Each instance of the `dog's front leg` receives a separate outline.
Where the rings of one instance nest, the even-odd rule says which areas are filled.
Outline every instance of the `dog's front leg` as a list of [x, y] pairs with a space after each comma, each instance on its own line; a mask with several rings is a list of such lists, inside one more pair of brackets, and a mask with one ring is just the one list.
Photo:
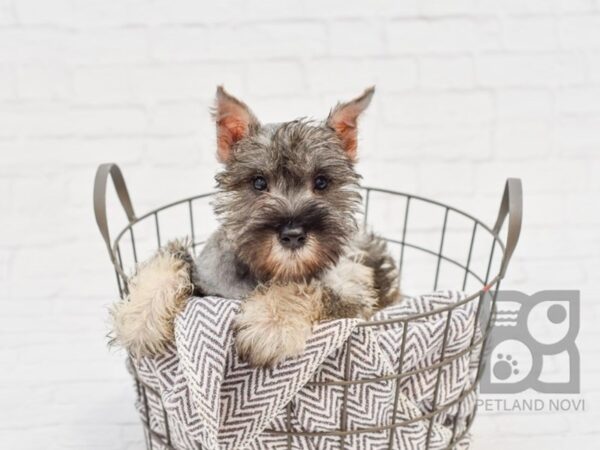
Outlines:
[[377, 292], [374, 286], [374, 276], [373, 269], [357, 261], [345, 257], [340, 259], [337, 265], [328, 270], [321, 279], [325, 292], [329, 293], [324, 298], [324, 317], [329, 319], [350, 318], [363, 318], [368, 319], [374, 312], [378, 301]]
[[174, 321], [176, 316], [185, 306], [189, 297], [200, 292], [195, 284], [196, 272], [194, 261], [189, 251], [190, 242], [177, 240], [168, 243], [159, 249], [156, 254], [138, 266], [135, 274], [129, 281], [127, 298], [115, 304], [111, 311], [113, 328], [112, 333], [112, 342], [121, 346], [136, 357], [153, 356], [163, 353], [174, 338]]
[[254, 366], [272, 366], [289, 357], [299, 355], [304, 350], [306, 341], [311, 334], [313, 324], [321, 319], [323, 311], [323, 299], [324, 291], [322, 285], [318, 282], [312, 282], [307, 284], [301, 283], [272, 284], [258, 286], [244, 302], [236, 319], [235, 328], [236, 333], [235, 342], [239, 356]]

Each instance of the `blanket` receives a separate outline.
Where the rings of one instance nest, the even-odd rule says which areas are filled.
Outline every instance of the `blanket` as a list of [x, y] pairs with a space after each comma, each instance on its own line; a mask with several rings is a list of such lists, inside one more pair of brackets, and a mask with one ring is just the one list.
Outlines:
[[[161, 356], [133, 361], [132, 368], [139, 380], [151, 388], [140, 396], [137, 405], [142, 417], [158, 435], [169, 435], [170, 447], [163, 446], [155, 439], [152, 448], [199, 449], [207, 450], [263, 449], [410, 449], [442, 449], [448, 447], [454, 434], [460, 435], [466, 428], [476, 402], [476, 391], [468, 389], [475, 381], [479, 350], [465, 351], [478, 336], [475, 302], [468, 302], [453, 309], [452, 313], [442, 312], [406, 322], [390, 324], [366, 327], [357, 319], [334, 320], [316, 325], [303, 354], [286, 360], [273, 368], [255, 368], [237, 359], [231, 326], [241, 302], [214, 297], [191, 298], [185, 309], [176, 319], [174, 344]], [[372, 321], [396, 319], [433, 311], [453, 304], [465, 298], [462, 292], [440, 291], [435, 293], [407, 299], [376, 313]], [[338, 383], [344, 380], [366, 380], [386, 376], [383, 381], [349, 384]], [[454, 448], [469, 449], [470, 436], [467, 432]], [[437, 405], [445, 410], [431, 418], [419, 419]], [[441, 361], [442, 353], [453, 360], [450, 364], [423, 370]], [[341, 429], [350, 431], [343, 436], [322, 434]], [[296, 431], [304, 434], [288, 436], [279, 432]], [[436, 379], [439, 375], [442, 379], [436, 391]], [[401, 422], [402, 426], [392, 427], [388, 424]], [[398, 372], [407, 375], [400, 378], [394, 377]]]

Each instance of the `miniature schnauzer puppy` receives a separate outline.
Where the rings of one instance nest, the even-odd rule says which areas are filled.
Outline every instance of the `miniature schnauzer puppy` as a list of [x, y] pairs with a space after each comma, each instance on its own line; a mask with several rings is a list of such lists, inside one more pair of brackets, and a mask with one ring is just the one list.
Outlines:
[[270, 365], [301, 352], [315, 322], [334, 318], [369, 317], [375, 310], [399, 300], [398, 276], [393, 259], [387, 253], [384, 241], [373, 235], [358, 232], [356, 217], [361, 200], [358, 188], [359, 176], [355, 170], [358, 118], [370, 103], [375, 89], [371, 88], [354, 100], [335, 106], [325, 121], [295, 120], [288, 122], [262, 125], [246, 105], [218, 87], [214, 114], [217, 130], [217, 158], [225, 167], [217, 176], [218, 192], [213, 206], [222, 226], [211, 236], [197, 260], [197, 287], [205, 294], [245, 299], [236, 321], [236, 345], [239, 354], [253, 365]]
[[324, 121], [301, 119], [276, 124], [261, 124], [248, 106], [219, 87], [213, 114], [217, 131], [217, 156], [224, 169], [215, 176], [218, 186], [214, 207], [221, 226], [208, 240], [194, 264], [185, 246], [181, 242], [170, 243], [139, 268], [130, 285], [129, 300], [114, 308], [115, 339], [136, 355], [160, 352], [172, 337], [172, 320], [192, 293], [244, 300], [235, 322], [235, 344], [239, 355], [254, 366], [270, 366], [286, 358], [301, 353], [315, 323], [324, 320], [340, 318], [370, 317], [375, 311], [400, 299], [397, 270], [383, 240], [374, 235], [359, 231], [356, 220], [361, 202], [355, 165], [357, 154], [357, 126], [359, 117], [369, 104], [375, 88], [368, 89], [358, 98], [335, 106]]

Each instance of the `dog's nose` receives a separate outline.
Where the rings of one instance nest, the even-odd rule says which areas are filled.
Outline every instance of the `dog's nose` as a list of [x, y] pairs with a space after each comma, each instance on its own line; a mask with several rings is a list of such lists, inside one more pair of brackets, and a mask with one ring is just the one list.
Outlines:
[[282, 227], [279, 234], [279, 240], [282, 245], [283, 246], [290, 249], [295, 249], [299, 248], [305, 244], [306, 240], [306, 234], [304, 229], [301, 225], [289, 224]]

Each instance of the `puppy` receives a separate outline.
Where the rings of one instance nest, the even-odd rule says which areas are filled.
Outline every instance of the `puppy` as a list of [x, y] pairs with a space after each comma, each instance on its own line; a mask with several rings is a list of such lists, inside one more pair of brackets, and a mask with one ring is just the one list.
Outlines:
[[[370, 317], [375, 311], [400, 299], [398, 275], [393, 259], [387, 253], [385, 242], [376, 236], [359, 232], [356, 220], [361, 201], [358, 185], [360, 177], [356, 171], [358, 119], [372, 99], [374, 88], [368, 89], [356, 99], [336, 105], [323, 122], [300, 119], [282, 123], [261, 124], [248, 106], [218, 87], [213, 115], [217, 132], [217, 157], [224, 167], [216, 176], [218, 191], [213, 204], [221, 227], [208, 239], [193, 268], [186, 249], [176, 243], [156, 255], [186, 262], [180, 266], [198, 293], [245, 300], [235, 322], [235, 343], [239, 355], [253, 365], [270, 366], [302, 352], [315, 322], [337, 318]], [[174, 298], [168, 319], [185, 303]], [[135, 301], [152, 303], [146, 289]], [[173, 333], [165, 329], [157, 341], [163, 341]], [[143, 353], [148, 344], [142, 342], [137, 348]], [[160, 346], [154, 341], [151, 347], [154, 352]], [[161, 302], [169, 296], [161, 291]], [[130, 304], [137, 293], [130, 292]]]

